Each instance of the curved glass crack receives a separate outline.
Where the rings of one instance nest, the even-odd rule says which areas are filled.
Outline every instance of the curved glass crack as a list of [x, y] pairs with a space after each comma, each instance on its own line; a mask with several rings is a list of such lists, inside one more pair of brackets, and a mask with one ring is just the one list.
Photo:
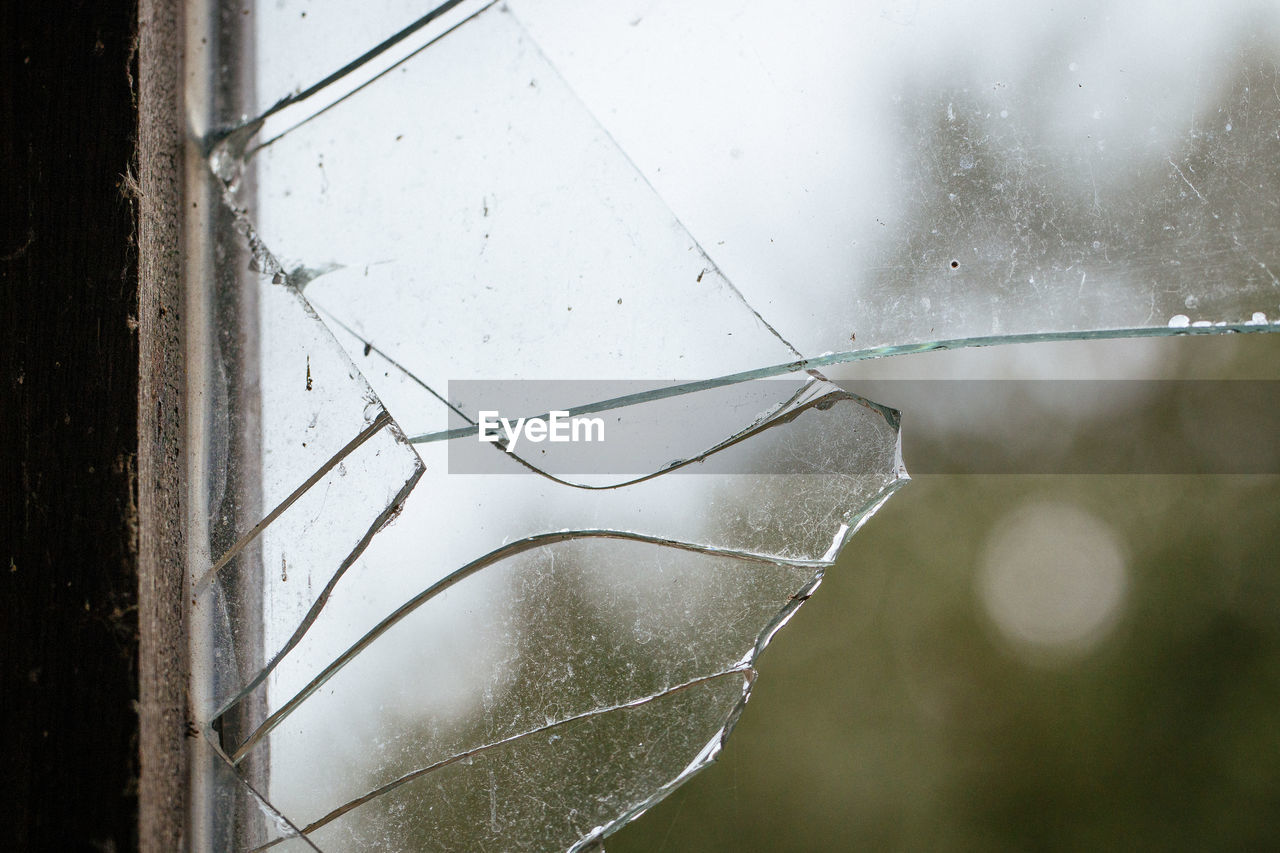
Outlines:
[[[452, 486], [456, 509], [447, 526], [455, 530], [471, 493], [485, 513], [542, 504], [549, 513], [506, 527], [503, 538], [520, 537], [480, 557], [475, 551], [485, 542], [481, 515], [463, 529], [476, 529], [479, 535], [432, 535], [428, 504], [409, 499], [403, 507], [400, 525], [385, 534], [350, 584], [351, 590], [367, 589], [362, 614], [381, 601], [396, 609], [344, 652], [336, 645], [362, 623], [372, 626], [376, 620], [346, 608], [327, 615], [323, 612], [340, 579], [354, 563], [348, 558], [315, 599], [285, 646], [219, 710], [221, 715], [254, 692], [311, 630], [317, 631], [299, 652], [299, 661], [333, 661], [264, 724], [265, 730], [319, 687], [351, 658], [415, 608], [475, 572], [521, 552], [553, 542], [588, 537], [628, 539], [748, 559], [781, 559], [795, 565], [826, 565], [833, 559], [852, 529], [907, 477], [901, 463], [896, 414], [869, 405], [833, 386], [811, 382], [796, 397], [800, 402], [699, 462], [719, 467], [687, 476], [674, 472], [606, 493], [565, 490], [544, 475], [527, 473], [520, 461], [497, 455], [509, 472], [471, 476], [469, 489], [456, 475], [432, 479], [430, 486]], [[702, 502], [703, 515], [683, 518], [664, 509], [690, 500]], [[296, 685], [312, 665], [294, 661], [277, 675]], [[421, 577], [442, 578], [422, 592], [408, 589]], [[585, 526], [583, 520], [603, 521], [612, 515], [619, 523], [613, 526]], [[752, 507], [741, 505], [741, 494], [754, 495]], [[246, 752], [231, 745], [237, 760]], [[764, 473], [749, 473], [754, 463]], [[437, 472], [446, 466], [428, 464]]]
[[[291, 814], [309, 823], [419, 770], [469, 753], [472, 749], [602, 708], [620, 706], [708, 674], [751, 666], [772, 635], [816, 589], [823, 567], [793, 565], [636, 540], [572, 538], [545, 542], [524, 552], [525, 559], [490, 564], [501, 576], [473, 573], [449, 581], [461, 598], [447, 599], [439, 588], [427, 592], [351, 651], [270, 724], [272, 728], [255, 745], [301, 779], [313, 780], [312, 790], [293, 804]], [[471, 715], [454, 718], [441, 709], [442, 696], [456, 695], [458, 677], [430, 678], [429, 692], [414, 700], [390, 698], [400, 688], [385, 679], [386, 655], [429, 661], [449, 653], [426, 640], [444, 618], [454, 640], [487, 662], [483, 683], [493, 679], [493, 692]], [[351, 759], [313, 739], [316, 722], [338, 708], [357, 734], [372, 785], [356, 791], [362, 779], [328, 771]], [[609, 627], [625, 611], [644, 621], [642, 644]], [[736, 714], [737, 704], [721, 707], [709, 721], [718, 733]], [[624, 792], [636, 805], [663, 785], [651, 783], [641, 792]], [[607, 555], [622, 558], [615, 570], [596, 558]], [[680, 589], [665, 588], [657, 579], [683, 579]], [[342, 790], [351, 794], [327, 809], [323, 805]], [[696, 758], [690, 753], [680, 762], [683, 768]], [[493, 594], [506, 586], [516, 595]], [[602, 635], [582, 630], [593, 624]], [[521, 615], [515, 624], [504, 613]]]
[[198, 596], [207, 588], [214, 576], [239, 554], [270, 524], [276, 520], [327, 474], [346, 459], [363, 444], [392, 422], [391, 416], [382, 410], [369, 426], [344, 446], [283, 500], [270, 511], [218, 558], [205, 574], [195, 582], [195, 591]]
[[[522, 738], [440, 768], [375, 799], [312, 834], [325, 845], [357, 844], [362, 849], [389, 850], [421, 834], [416, 820], [434, 804], [441, 819], [429, 824], [436, 838], [449, 849], [481, 849], [498, 843], [512, 850], [595, 849], [604, 838], [714, 759], [748, 695], [755, 674], [747, 669], [699, 682], [605, 714], [581, 717], [541, 736]], [[537, 796], [512, 796], [515, 777], [533, 767], [541, 767], [559, 777], [587, 782], [549, 788]], [[589, 777], [571, 772], [584, 761], [603, 752], [610, 759]], [[382, 842], [370, 831], [376, 825], [393, 838]], [[639, 796], [640, 787], [657, 787], [658, 796]], [[681, 719], [682, 726], [662, 728], [664, 720]], [[449, 819], [465, 813], [475, 816], [469, 821]]]
[[[419, 470], [396, 493], [391, 503], [378, 513], [353, 548], [342, 560], [301, 621], [281, 647], [251, 679], [214, 712], [213, 718], [217, 719], [261, 684], [282, 659], [300, 642], [325, 605], [337, 584], [350, 566], [363, 554], [376, 534], [390, 523], [401, 512], [403, 503], [416, 484], [423, 471]], [[287, 565], [283, 558], [282, 565]]]
[[[728, 675], [740, 673], [754, 678], [755, 672], [746, 665], [695, 678], [652, 694], [607, 707], [597, 708], [526, 730], [503, 739], [477, 746], [408, 773], [372, 791], [342, 805], [303, 828], [302, 832], [309, 835], [357, 808], [384, 796], [409, 783], [450, 765], [476, 757], [520, 740], [608, 713], [623, 711], [651, 703], [677, 692], [691, 688]], [[271, 842], [255, 850], [265, 850], [275, 846], [276, 842]]]

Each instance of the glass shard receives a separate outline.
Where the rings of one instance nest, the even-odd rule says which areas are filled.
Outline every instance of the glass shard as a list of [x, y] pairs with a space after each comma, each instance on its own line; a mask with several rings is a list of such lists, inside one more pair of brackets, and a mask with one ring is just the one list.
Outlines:
[[[259, 197], [247, 206], [261, 239], [310, 300], [412, 371], [426, 385], [441, 392], [447, 381], [469, 378], [648, 378], [687, 374], [690, 364], [709, 376], [786, 360], [795, 355], [741, 300], [724, 277], [567, 87], [510, 13], [494, 6], [369, 86], [251, 156]], [[394, 414], [408, 433], [429, 431], [414, 407], [402, 406]]]
[[[713, 758], [745, 699], [752, 679], [750, 671], [734, 672], [681, 685], [605, 713], [584, 714], [517, 738], [481, 748], [464, 758], [409, 774], [311, 831], [311, 837], [328, 848], [392, 851], [437, 846], [443, 849], [586, 850]], [[549, 788], [542, 781], [548, 777], [564, 781]]]
[[[785, 414], [747, 439], [719, 450], [686, 474], [673, 471], [619, 488], [600, 490], [573, 488], [533, 472], [503, 451], [483, 445], [498, 467], [471, 475], [447, 473], [449, 448], [440, 443], [425, 446], [427, 473], [396, 521], [324, 587], [324, 599], [315, 598], [303, 627], [291, 619], [268, 629], [268, 635], [296, 639], [288, 654], [272, 660], [252, 682], [263, 686], [245, 697], [274, 712], [371, 633], [385, 617], [433, 587], [487, 568], [507, 557], [560, 540], [593, 537], [657, 543], [726, 554], [787, 561], [810, 567], [829, 564], [852, 531], [906, 479], [901, 464], [896, 416], [823, 383], [814, 383], [804, 406]], [[300, 601], [295, 616], [315, 595]]]
[[[221, 537], [225, 544], [211, 554], [211, 566], [227, 561], [332, 470], [345, 470], [344, 461], [380, 431], [399, 433], [374, 393], [303, 297], [290, 287], [274, 284], [266, 276], [252, 276], [261, 324], [257, 389], [260, 401], [261, 439], [260, 480], [262, 516], [249, 518], [233, 514], [235, 526]], [[403, 443], [396, 452], [405, 465], [417, 465], [412, 449]], [[208, 577], [200, 575], [201, 587]]]
[[[200, 593], [222, 618], [222, 644], [226, 650], [211, 699], [219, 711], [256, 684], [255, 675], [297, 643], [346, 570], [363, 553], [376, 533], [393, 520], [424, 470], [414, 453], [405, 454], [404, 440], [392, 423], [379, 428], [373, 436], [315, 482], [295, 503], [264, 527], [250, 545], [214, 567], [214, 575]], [[238, 593], [237, 578], [258, 577], [262, 595], [262, 611], [234, 617], [236, 610], [225, 601]]]
[[[480, 749], [536, 734], [551, 735], [563, 724], [641, 702], [679, 685], [750, 664], [776, 624], [791, 612], [815, 585], [821, 569], [709, 554], [655, 543], [591, 537], [558, 542], [516, 554], [419, 603], [318, 684], [302, 703], [281, 706], [285, 713], [249, 748], [270, 752], [272, 765], [272, 798], [293, 820], [311, 824], [337, 808], [427, 767], [443, 766]], [[573, 785], [584, 784], [599, 773], [601, 756], [576, 768]], [[716, 708], [712, 731], [699, 735], [699, 749], [728, 718], [727, 708]], [[546, 778], [531, 772], [523, 783], [529, 791], [546, 785]], [[694, 759], [691, 753], [680, 758], [677, 770]]]

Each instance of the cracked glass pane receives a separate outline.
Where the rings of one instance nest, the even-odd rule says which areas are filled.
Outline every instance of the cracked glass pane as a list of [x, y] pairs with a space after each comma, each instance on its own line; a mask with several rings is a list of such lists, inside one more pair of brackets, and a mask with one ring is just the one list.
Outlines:
[[[523, 721], [557, 719], [574, 694], [612, 705], [641, 699], [640, 670], [667, 683], [750, 663], [781, 619], [805, 598], [850, 533], [868, 517], [905, 478], [899, 462], [896, 416], [822, 383], [810, 383], [799, 410], [788, 409], [753, 437], [713, 453], [701, 464], [720, 464], [708, 471], [683, 475], [674, 472], [612, 490], [574, 489], [532, 472], [497, 448], [484, 447], [508, 469], [470, 476], [446, 472], [448, 447], [426, 444], [428, 472], [395, 524], [375, 538], [340, 580], [336, 577], [303, 637], [242, 702], [261, 709], [266, 722], [253, 732], [222, 726], [223, 744], [237, 761], [269, 753], [274, 804], [302, 824], [394, 780], [397, 767], [417, 761], [424, 767], [476, 744], [412, 736], [413, 726], [445, 727], [446, 719], [468, 733], [483, 713], [491, 725], [475, 737], [504, 738], [518, 731]], [[370, 765], [364, 775], [346, 777], [337, 770], [360, 754]], [[551, 691], [520, 688], [521, 677], [557, 686]], [[606, 646], [597, 635], [607, 625], [623, 635]], [[567, 617], [562, 611], [576, 598], [586, 615]], [[401, 672], [416, 672], [407, 693]], [[494, 734], [497, 720], [517, 731]], [[333, 750], [316, 748], [318, 731]]]
[[[316, 300], [435, 389], [454, 353], [472, 349], [465, 368], [553, 376], [568, 368], [621, 375], [647, 360], [658, 373], [671, 357], [710, 375], [732, 372], [732, 347], [752, 345], [749, 368], [787, 360], [790, 346], [774, 353], [691, 287], [714, 273], [716, 291], [729, 288], [806, 356], [830, 361], [964, 340], [1259, 327], [1278, 319], [1275, 224], [1280, 16], [1272, 3], [1242, 0], [1208, 11], [1103, 5], [1091, 14], [1056, 11], [1051, 4], [847, 7], [827, 3], [781, 29], [768, 4], [700, 4], [697, 9], [529, 0], [501, 7], [459, 5], [400, 42], [428, 45], [398, 66], [393, 52], [375, 59], [383, 74], [364, 88], [344, 77], [258, 130], [257, 170], [268, 190], [259, 216], [266, 240], [305, 280], [325, 269]], [[652, 305], [697, 310], [704, 326], [691, 339], [717, 343], [714, 359], [679, 332], [683, 311], [654, 323]], [[648, 224], [655, 205], [679, 235], [667, 253]], [[538, 346], [551, 336], [574, 340], [574, 347]], [[378, 311], [391, 294], [407, 311]], [[671, 263], [675, 249], [691, 255], [690, 264]], [[519, 324], [543, 320], [533, 337]], [[698, 246], [679, 223], [692, 223]]]
[[[293, 126], [263, 148], [247, 147], [259, 194], [247, 211], [273, 260], [326, 316], [333, 316], [439, 393], [447, 381], [470, 378], [648, 378], [688, 374], [719, 375], [792, 359], [796, 354], [752, 311], [558, 75], [509, 9], [494, 6], [411, 57], [366, 88]], [[409, 433], [429, 431], [427, 416], [404, 404], [395, 415]], [[274, 116], [257, 133], [270, 135]]]
[[[275, 595], [297, 603], [282, 629], [268, 631], [297, 645], [296, 651], [271, 663], [274, 691], [287, 697], [366, 632], [384, 615], [463, 566], [486, 563], [549, 539], [577, 535], [603, 535], [681, 544], [702, 549], [812, 564], [831, 561], [853, 528], [906, 479], [900, 462], [896, 416], [822, 383], [823, 393], [813, 394], [799, 411], [787, 410], [748, 439], [720, 449], [689, 467], [614, 488], [576, 489], [531, 471], [511, 455], [469, 438], [453, 439], [492, 457], [496, 465], [474, 474], [449, 473], [451, 448], [439, 442], [422, 446], [427, 471], [415, 492], [404, 501], [396, 524], [375, 538], [327, 582], [318, 570], [293, 588], [278, 575], [271, 585]], [[305, 615], [306, 636], [290, 633]], [[265, 647], [274, 652], [280, 645], [269, 638]]]
[[[262, 659], [244, 660], [246, 650], [260, 646], [258, 653], [269, 663], [301, 639], [298, 631], [314, 617], [311, 611], [327, 598], [331, 587], [363, 552], [375, 534], [393, 519], [422, 473], [421, 464], [394, 429], [394, 424], [374, 422], [368, 439], [319, 478], [244, 547], [221, 559], [196, 589], [211, 598], [214, 611], [225, 618], [222, 642], [229, 653], [216, 679], [211, 699], [220, 709], [256, 683], [254, 679], [264, 664]], [[260, 579], [263, 602], [263, 618], [233, 618], [224, 598], [237, 588], [233, 579], [251, 576]]]
[[743, 296], [806, 356], [983, 338], [1233, 326], [1276, 322], [1280, 299], [1276, 196], [1280, 196], [1280, 102], [1276, 58], [1280, 53], [1280, 7], [1269, 0], [1238, 0], [1214, 5], [1117, 2], [939, 2], [819, 3], [784, 18], [768, 3], [602, 4], [547, 0], [518, 4], [523, 20], [574, 89], [697, 237]]
[[[225, 511], [208, 551], [213, 557], [192, 581], [198, 619], [207, 620], [217, 640], [204, 695], [210, 710], [219, 709], [251, 686], [260, 669], [284, 649], [316, 600], [327, 596], [327, 586], [363, 551], [372, 535], [391, 518], [422, 473], [422, 463], [346, 355], [299, 294], [264, 277], [252, 277], [262, 333], [252, 376], [258, 377], [252, 403], [260, 432], [254, 439], [256, 468], [251, 501], [225, 489], [215, 505]], [[232, 471], [247, 465], [246, 458], [227, 462]]]
[[[310, 825], [335, 809], [408, 776], [483, 748], [554, 728], [586, 715], [604, 715], [682, 684], [733, 669], [747, 671], [772, 629], [812, 590], [821, 569], [709, 554], [654, 542], [581, 537], [522, 551], [430, 598], [421, 598], [393, 624], [380, 627], [372, 640], [295, 704], [285, 703], [260, 737], [237, 749], [237, 757], [265, 749], [271, 755], [273, 803], [296, 821]], [[520, 798], [546, 787], [546, 780], [528, 776], [503, 794], [504, 799]], [[675, 776], [624, 794], [633, 805], [644, 802]], [[688, 765], [729, 715], [724, 713], [679, 765]], [[578, 774], [588, 781], [600, 767], [596, 763]], [[331, 732], [318, 742], [316, 732]], [[609, 793], [597, 788], [591, 798]]]
[[206, 805], [216, 817], [217, 824], [215, 836], [217, 849], [232, 850], [250, 850], [270, 847], [282, 853], [315, 853], [319, 849], [303, 833], [302, 829], [285, 817], [235, 769], [226, 756], [219, 754], [212, 763], [209, 783], [210, 797]]
[[[345, 472], [344, 461], [380, 431], [394, 436], [400, 433], [367, 383], [300, 294], [290, 288], [271, 284], [269, 279], [255, 277], [250, 283], [260, 319], [253, 387], [245, 392], [255, 397], [254, 425], [259, 433], [258, 478], [260, 512], [253, 514], [228, 510], [219, 522], [221, 545], [212, 545], [210, 556], [215, 566], [229, 559], [312, 487], [315, 480], [335, 470]], [[216, 506], [226, 499], [234, 502], [234, 493], [228, 494], [224, 482], [211, 502]], [[400, 462], [409, 465], [417, 464], [407, 446], [399, 451]], [[232, 469], [245, 463], [241, 458], [223, 463]], [[212, 451], [221, 458], [227, 454], [225, 447]]]
[[[1233, 0], [1210, 11], [1102, 2], [1077, 11], [1036, 4], [823, 3], [780, 21], [776, 5], [449, 1], [434, 8], [390, 3], [344, 8], [286, 2], [245, 7], [248, 33], [222, 19], [202, 146], [209, 170], [190, 182], [209, 208], [189, 275], [210, 288], [196, 297], [197, 406], [204, 417], [194, 483], [205, 484], [193, 556], [193, 706], [205, 738], [208, 780], [195, 833], [214, 849], [579, 849], [596, 844], [714, 758], [750, 692], [757, 654], [816, 587], [848, 538], [904, 481], [896, 412], [828, 385], [816, 368], [876, 355], [1015, 340], [1270, 329], [1280, 318], [1280, 82], [1280, 14], [1271, 3]], [[558, 409], [598, 415], [611, 438], [597, 447], [483, 441], [485, 413], [550, 420]]]
[[[725, 721], [740, 712], [751, 682], [750, 674], [736, 671], [678, 686], [603, 713], [587, 713], [524, 737], [512, 739], [408, 779], [311, 832], [316, 841], [332, 849], [403, 850], [421, 846], [425, 837], [442, 849], [583, 850], [644, 809], [655, 792], [663, 793], [714, 759], [727, 732]], [[565, 779], [565, 785], [530, 787], [530, 777]], [[599, 769], [590, 775], [580, 771], [586, 764]]]

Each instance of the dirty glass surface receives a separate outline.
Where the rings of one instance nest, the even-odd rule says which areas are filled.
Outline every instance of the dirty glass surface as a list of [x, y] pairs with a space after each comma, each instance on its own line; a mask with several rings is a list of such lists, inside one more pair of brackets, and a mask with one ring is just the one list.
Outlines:
[[[756, 655], [813, 592], [847, 540], [905, 480], [897, 412], [827, 384], [819, 368], [878, 355], [1015, 340], [1269, 330], [1280, 318], [1280, 11], [1271, 3], [1180, 4], [818, 3], [797, 11], [754, 3], [511, 3], [258, 4], [213, 26], [220, 38], [192, 47], [209, 110], [193, 119], [191, 194], [201, 202], [187, 268], [194, 294], [192, 406], [200, 411], [191, 581], [196, 716], [208, 748], [203, 837], [228, 849], [580, 849], [599, 842], [715, 758], [751, 692]], [[478, 442], [481, 411], [533, 417], [560, 408], [606, 415], [614, 436], [585, 462], [567, 449]]]

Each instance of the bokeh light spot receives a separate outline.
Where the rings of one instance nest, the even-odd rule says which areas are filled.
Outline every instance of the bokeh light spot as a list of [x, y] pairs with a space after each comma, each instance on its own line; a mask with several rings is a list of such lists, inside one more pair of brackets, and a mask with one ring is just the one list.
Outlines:
[[1039, 502], [1021, 505], [994, 525], [982, 554], [975, 579], [979, 599], [998, 632], [1018, 649], [1040, 659], [1048, 654], [1056, 659], [1076, 657], [1090, 650], [1109, 633], [1121, 612], [1128, 585], [1128, 571], [1123, 547], [1110, 524], [1070, 504]]

